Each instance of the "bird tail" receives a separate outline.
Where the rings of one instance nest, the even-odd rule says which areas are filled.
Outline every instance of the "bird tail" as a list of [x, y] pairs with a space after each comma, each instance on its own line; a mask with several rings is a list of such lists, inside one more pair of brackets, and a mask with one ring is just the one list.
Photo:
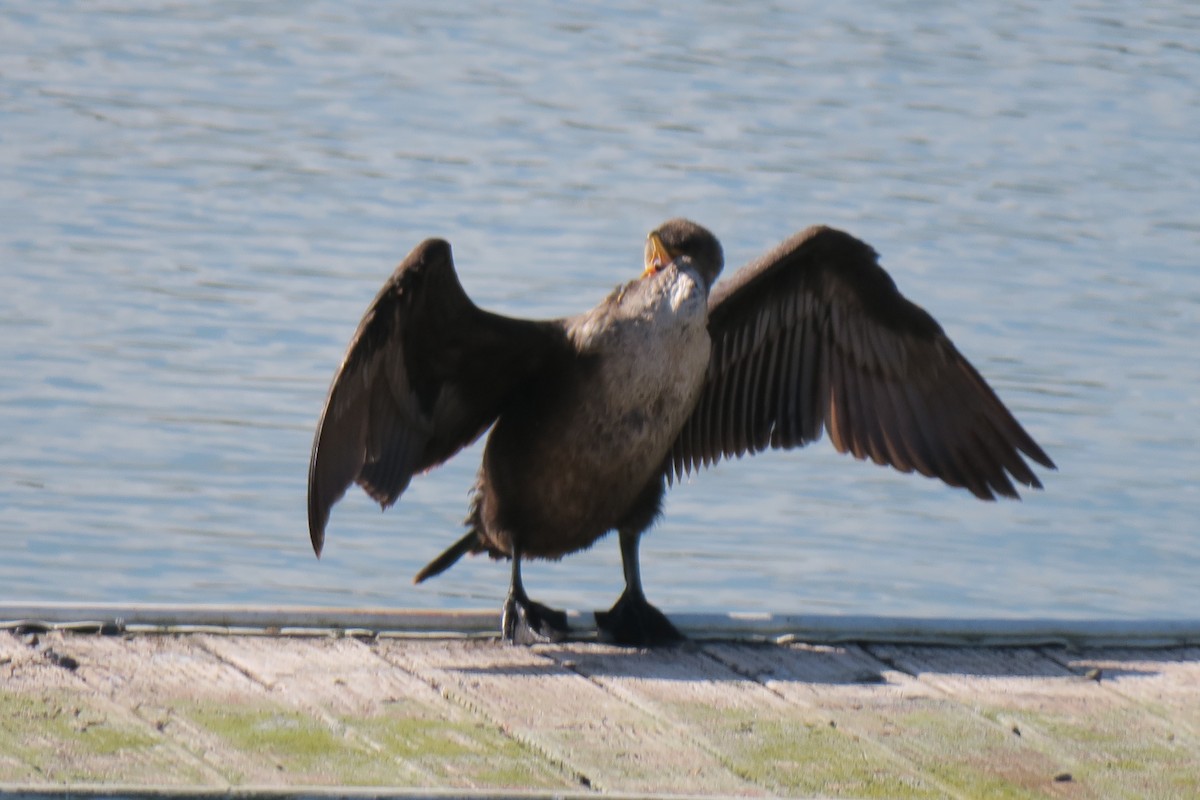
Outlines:
[[461, 557], [470, 552], [477, 552], [482, 549], [476, 529], [472, 529], [417, 573], [413, 583], [418, 584], [429, 578], [439, 575], [458, 561]]

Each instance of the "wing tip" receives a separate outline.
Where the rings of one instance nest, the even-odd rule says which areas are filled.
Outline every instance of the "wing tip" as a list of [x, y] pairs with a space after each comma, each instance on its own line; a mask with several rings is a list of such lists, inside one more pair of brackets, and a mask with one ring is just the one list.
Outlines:
[[[1038, 445], [1034, 444], [1033, 450], [1023, 449], [1027, 456], [1043, 467], [1055, 471], [1059, 470], [1056, 464]], [[1037, 488], [1041, 488], [1039, 485]]]
[[310, 540], [315, 556], [320, 559], [323, 549], [325, 538], [325, 528], [328, 518], [328, 508], [322, 514], [312, 488], [310, 488], [310, 493], [308, 509], [308, 517]]

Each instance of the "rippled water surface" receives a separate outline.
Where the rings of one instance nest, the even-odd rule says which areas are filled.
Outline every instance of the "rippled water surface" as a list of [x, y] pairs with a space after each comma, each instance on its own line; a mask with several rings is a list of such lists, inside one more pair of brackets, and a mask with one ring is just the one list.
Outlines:
[[[435, 581], [413, 588], [411, 574], [458, 535], [479, 448], [415, 482], [396, 508], [383, 515], [358, 491], [335, 509], [324, 559], [313, 559], [305, 527], [305, 479], [312, 432], [331, 375], [362, 311], [394, 264], [426, 235], [449, 237], [466, 290], [484, 307], [531, 317], [581, 311], [639, 270], [643, 234], [668, 216], [690, 215], [718, 233], [733, 267], [814, 221], [846, 228], [874, 245], [904, 292], [932, 312], [1061, 467], [1021, 503], [981, 504], [963, 492], [835, 455], [828, 444], [721, 466], [676, 489], [643, 550], [648, 591], [666, 610], [1126, 618], [1200, 616], [1200, 268], [1200, 17], [1190, 2], [933, 4], [906, 2], [749, 7], [694, 3], [677, 12], [653, 5], [497, 4], [15, 2], [4, 3], [0, 37], [0, 599], [486, 607], [498, 605], [508, 581], [505, 566], [472, 558]], [[535, 597], [574, 608], [607, 607], [622, 585], [614, 539], [583, 555], [526, 570]]]

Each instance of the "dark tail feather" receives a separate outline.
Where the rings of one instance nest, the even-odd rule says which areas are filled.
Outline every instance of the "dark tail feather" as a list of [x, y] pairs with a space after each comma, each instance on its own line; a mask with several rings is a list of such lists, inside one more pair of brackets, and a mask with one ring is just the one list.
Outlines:
[[414, 579], [414, 583], [418, 584], [429, 578], [440, 574], [450, 567], [466, 554], [480, 549], [477, 532], [472, 529], [440, 555], [418, 572]]

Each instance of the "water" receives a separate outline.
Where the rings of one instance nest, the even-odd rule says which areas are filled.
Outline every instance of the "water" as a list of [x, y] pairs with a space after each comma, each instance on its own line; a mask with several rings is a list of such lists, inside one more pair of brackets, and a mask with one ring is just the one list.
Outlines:
[[[1193, 618], [1199, 615], [1200, 275], [1200, 18], [1190, 3], [847, 4], [805, 9], [688, 4], [684, 12], [649, 6], [494, 4], [9, 2], [0, 30], [0, 599], [496, 607], [506, 587], [506, 567], [477, 558], [418, 588], [409, 577], [459, 533], [479, 448], [415, 483], [396, 508], [383, 515], [357, 491], [336, 507], [323, 560], [312, 558], [303, 501], [311, 435], [329, 380], [362, 311], [395, 263], [426, 235], [450, 238], [465, 288], [484, 307], [541, 317], [581, 311], [639, 269], [643, 234], [668, 216], [689, 215], [713, 228], [735, 267], [810, 222], [842, 226], [875, 245], [904, 292], [932, 312], [1061, 467], [1021, 503], [981, 504], [964, 493], [835, 455], [828, 444], [721, 466], [676, 489], [643, 550], [648, 591], [667, 611], [756, 611], [1010, 617]], [[535, 597], [572, 608], [607, 607], [620, 589], [619, 559], [613, 539], [558, 564], [532, 564], [525, 575]]]

